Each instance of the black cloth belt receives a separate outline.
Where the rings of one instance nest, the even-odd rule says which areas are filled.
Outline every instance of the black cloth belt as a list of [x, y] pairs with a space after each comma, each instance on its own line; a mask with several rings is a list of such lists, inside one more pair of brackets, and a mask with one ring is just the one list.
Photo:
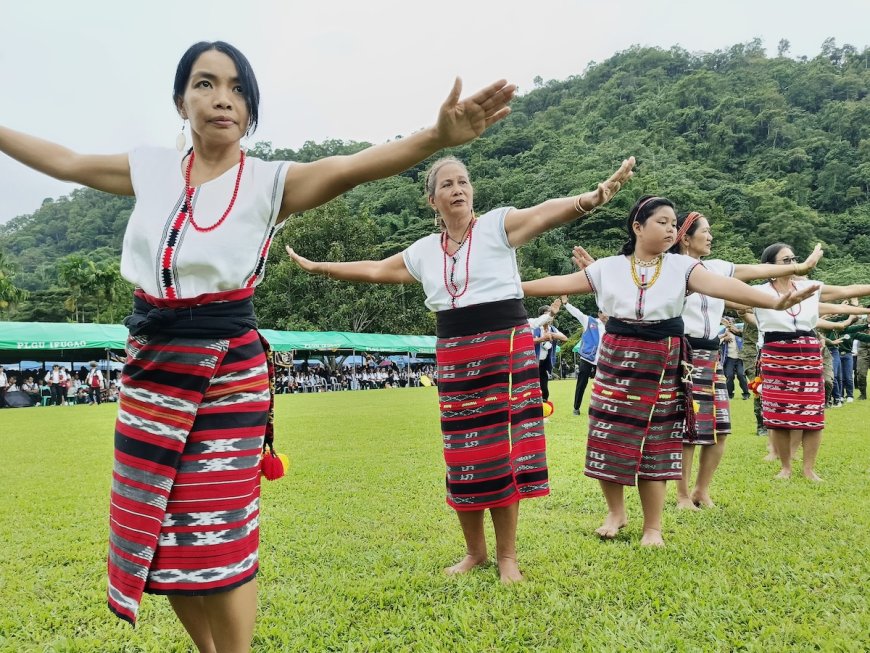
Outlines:
[[239, 337], [258, 326], [251, 297], [241, 300], [211, 303], [177, 309], [156, 307], [140, 297], [134, 296], [133, 314], [127, 317], [124, 322], [131, 335], [164, 335], [172, 337], [204, 338], [219, 339]]
[[646, 340], [662, 340], [668, 337], [684, 337], [684, 321], [680, 316], [656, 322], [630, 322], [611, 317], [607, 321], [605, 325], [605, 331], [612, 334], [633, 337]]
[[709, 339], [696, 337], [687, 335], [686, 337], [693, 350], [696, 349], [715, 351], [719, 349], [720, 342], [718, 338], [711, 338]]
[[509, 299], [436, 312], [436, 337], [443, 338], [461, 337], [493, 331], [497, 331], [528, 324], [528, 315], [521, 299]]
[[764, 332], [764, 343], [792, 341], [804, 337], [816, 337], [816, 334], [811, 331], [798, 330], [793, 332], [782, 332], [780, 331]]

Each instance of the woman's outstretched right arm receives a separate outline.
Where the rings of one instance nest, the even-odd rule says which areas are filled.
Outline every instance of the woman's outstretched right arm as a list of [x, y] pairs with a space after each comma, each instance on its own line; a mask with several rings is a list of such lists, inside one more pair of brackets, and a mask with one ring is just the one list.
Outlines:
[[121, 195], [134, 195], [127, 154], [103, 155], [83, 155], [57, 144], [0, 126], [0, 151], [29, 167], [59, 180], [77, 183], [105, 192]]
[[306, 272], [340, 280], [370, 283], [393, 284], [409, 284], [417, 281], [408, 271], [401, 253], [396, 254], [386, 259], [378, 261], [328, 262], [317, 262], [306, 259], [287, 246], [286, 250], [291, 259], [302, 269]]

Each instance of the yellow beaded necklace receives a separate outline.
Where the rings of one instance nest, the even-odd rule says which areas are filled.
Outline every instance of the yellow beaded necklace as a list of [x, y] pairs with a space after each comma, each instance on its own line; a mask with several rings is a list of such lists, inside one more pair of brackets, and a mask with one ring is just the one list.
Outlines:
[[655, 270], [652, 278], [648, 281], [642, 282], [638, 275], [636, 268], [639, 263], [646, 264], [646, 261], [642, 262], [638, 261], [633, 253], [630, 258], [630, 265], [633, 282], [639, 289], [648, 289], [652, 287], [659, 277], [662, 269], [663, 258], [660, 254], [654, 261], [649, 261], [650, 267], [653, 263], [655, 266]]

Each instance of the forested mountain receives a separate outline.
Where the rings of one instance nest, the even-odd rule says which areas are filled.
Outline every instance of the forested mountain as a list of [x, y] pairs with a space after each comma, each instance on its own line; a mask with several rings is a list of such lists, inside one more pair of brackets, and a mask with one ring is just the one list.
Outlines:
[[[764, 246], [783, 240], [805, 255], [816, 241], [824, 242], [827, 255], [815, 276], [831, 282], [870, 281], [870, 48], [839, 47], [829, 38], [814, 59], [787, 58], [787, 42], [781, 42], [778, 57], [767, 57], [759, 40], [712, 53], [691, 53], [681, 49], [631, 48], [566, 80], [542, 82], [513, 102], [513, 114], [478, 140], [451, 152], [466, 162], [473, 180], [477, 213], [503, 205], [528, 206], [553, 197], [590, 190], [628, 155], [637, 156], [636, 178], [608, 206], [581, 221], [541, 237], [519, 251], [524, 278], [568, 271], [570, 244], [581, 243], [597, 256], [613, 254], [623, 241], [626, 212], [640, 194], [653, 193], [672, 197], [681, 211], [699, 210], [710, 218], [714, 229], [714, 255], [740, 262], [756, 261]], [[359, 187], [329, 205], [291, 219], [276, 239], [267, 275], [256, 300], [263, 327], [431, 333], [432, 324], [418, 287], [370, 287], [314, 278], [292, 269], [282, 252], [285, 243], [312, 259], [347, 260], [382, 257], [399, 251], [415, 239], [433, 230], [432, 214], [423, 194], [424, 163], [394, 178]], [[0, 274], [0, 282], [30, 291], [30, 297], [6, 309], [7, 320], [52, 319], [118, 320], [127, 306], [126, 291], [114, 278], [124, 226], [133, 200], [80, 189], [0, 228], [1, 265], [14, 267], [15, 276]], [[318, 144], [308, 142], [298, 152], [258, 143], [250, 155], [302, 161], [359, 150], [367, 144], [329, 141]]]

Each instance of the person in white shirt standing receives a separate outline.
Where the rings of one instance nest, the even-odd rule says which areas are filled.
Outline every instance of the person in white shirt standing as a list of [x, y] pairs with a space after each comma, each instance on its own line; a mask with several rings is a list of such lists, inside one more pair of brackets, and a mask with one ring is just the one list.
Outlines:
[[54, 365], [50, 371], [45, 376], [45, 382], [49, 385], [51, 394], [52, 401], [57, 407], [63, 403], [65, 386], [67, 379], [66, 372], [58, 365]]
[[580, 341], [575, 349], [580, 355], [580, 361], [577, 375], [573, 408], [574, 415], [580, 415], [580, 405], [589, 379], [594, 379], [596, 372], [602, 341], [601, 337], [605, 329], [605, 324], [608, 318], [607, 314], [599, 309], [597, 318], [586, 314], [568, 302], [568, 296], [562, 295], [562, 302], [567, 312], [580, 322], [583, 329], [583, 333]]
[[[549, 401], [549, 380], [555, 361], [556, 348], [555, 343], [567, 341], [567, 337], [551, 324], [533, 327], [533, 340], [539, 368], [539, 379], [543, 401]], [[541, 306], [539, 310], [540, 317], [549, 316], [551, 320], [553, 315], [551, 306]], [[558, 300], [555, 305], [558, 306]]]

